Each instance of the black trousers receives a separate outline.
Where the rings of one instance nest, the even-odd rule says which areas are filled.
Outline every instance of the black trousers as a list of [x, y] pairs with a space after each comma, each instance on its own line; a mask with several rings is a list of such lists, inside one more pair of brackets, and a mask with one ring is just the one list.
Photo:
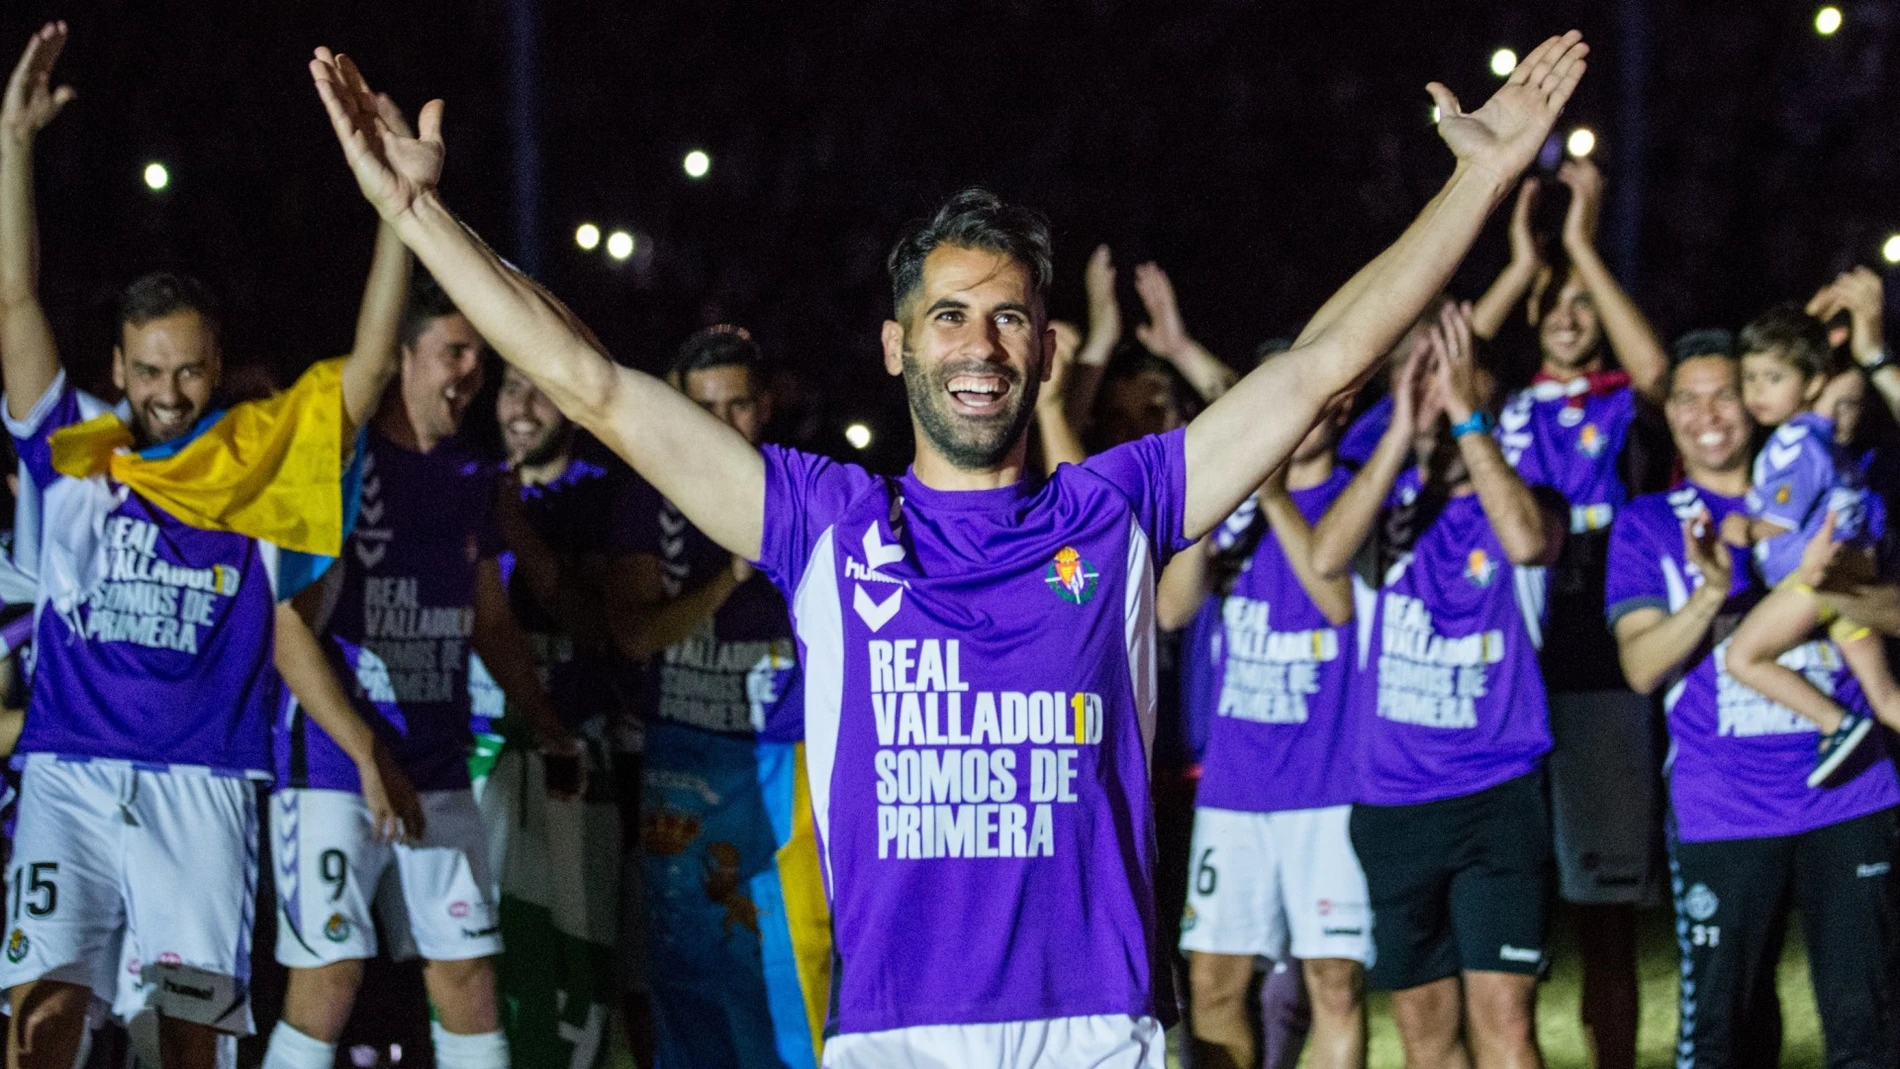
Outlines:
[[1671, 872], [1682, 966], [1677, 1069], [1771, 1069], [1778, 1063], [1782, 1034], [1775, 978], [1791, 908], [1800, 910], [1829, 1069], [1891, 1069], [1900, 1062], [1900, 913], [1896, 879], [1896, 810], [1885, 810], [1798, 835], [1692, 843], [1670, 838]]

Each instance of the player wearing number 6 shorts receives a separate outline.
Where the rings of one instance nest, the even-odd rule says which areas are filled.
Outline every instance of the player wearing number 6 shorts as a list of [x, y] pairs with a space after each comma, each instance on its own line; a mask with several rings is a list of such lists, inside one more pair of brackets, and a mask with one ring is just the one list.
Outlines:
[[1158, 589], [1157, 618], [1163, 628], [1185, 623], [1217, 584], [1212, 575], [1223, 560], [1239, 562], [1222, 607], [1222, 630], [1212, 682], [1214, 696], [1197, 802], [1181, 947], [1189, 953], [1195, 1044], [1241, 1067], [1258, 1064], [1247, 1007], [1255, 957], [1298, 960], [1312, 999], [1311, 1053], [1315, 1067], [1361, 1067], [1365, 1058], [1364, 967], [1372, 959], [1371, 923], [1365, 878], [1351, 844], [1347, 823], [1354, 784], [1346, 693], [1350, 672], [1352, 593], [1349, 579], [1320, 580], [1309, 565], [1312, 520], [1324, 513], [1350, 480], [1350, 473], [1335, 466], [1332, 452], [1343, 410], [1335, 407], [1302, 441], [1282, 477], [1271, 481], [1225, 526], [1171, 564]]
[[419, 277], [402, 320], [399, 388], [385, 399], [366, 436], [360, 515], [338, 565], [318, 588], [329, 600], [325, 651], [338, 678], [353, 681], [354, 701], [420, 793], [425, 826], [391, 829], [373, 823], [354, 763], [300, 705], [291, 704], [277, 730], [278, 789], [272, 800], [272, 843], [281, 915], [276, 957], [291, 969], [283, 1018], [274, 1030], [265, 1064], [273, 1069], [329, 1069], [361, 980], [363, 960], [377, 953], [370, 906], [387, 871], [394, 868], [434, 1011], [435, 1060], [448, 1069], [496, 1069], [509, 1063], [497, 1005], [493, 959], [501, 948], [485, 829], [470, 789], [467, 756], [472, 744], [467, 669], [471, 644], [518, 709], [527, 713], [544, 742], [564, 741], [502, 587], [494, 522], [495, 479], [454, 436], [469, 402], [480, 388], [482, 340], [432, 281]]

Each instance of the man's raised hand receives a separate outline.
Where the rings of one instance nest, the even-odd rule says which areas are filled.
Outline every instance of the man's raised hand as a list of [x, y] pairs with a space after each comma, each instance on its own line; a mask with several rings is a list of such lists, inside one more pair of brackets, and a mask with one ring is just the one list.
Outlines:
[[1179, 310], [1178, 301], [1169, 277], [1157, 264], [1149, 262], [1136, 266], [1134, 278], [1135, 288], [1150, 321], [1136, 327], [1137, 340], [1152, 353], [1172, 362], [1192, 343]]
[[1454, 94], [1442, 83], [1432, 82], [1426, 87], [1439, 109], [1438, 132], [1462, 163], [1482, 168], [1504, 183], [1513, 180], [1536, 156], [1584, 72], [1588, 47], [1576, 30], [1546, 40], [1517, 65], [1503, 86], [1477, 111], [1465, 113]]
[[47, 24], [33, 35], [10, 77], [0, 108], [0, 135], [15, 144], [28, 144], [76, 94], [70, 86], [51, 87], [52, 71], [68, 39], [67, 24], [61, 21]]
[[419, 196], [434, 189], [441, 176], [445, 150], [441, 135], [442, 100], [432, 100], [422, 108], [418, 122], [420, 136], [409, 136], [400, 123], [393, 124], [384, 114], [386, 98], [379, 100], [349, 57], [319, 47], [310, 65], [311, 74], [362, 192], [384, 219], [393, 220], [406, 213]]
[[1566, 249], [1573, 250], [1593, 246], [1599, 222], [1604, 189], [1604, 177], [1595, 163], [1587, 159], [1573, 159], [1562, 164], [1557, 173], [1558, 180], [1570, 189], [1572, 195], [1563, 226], [1563, 241]]

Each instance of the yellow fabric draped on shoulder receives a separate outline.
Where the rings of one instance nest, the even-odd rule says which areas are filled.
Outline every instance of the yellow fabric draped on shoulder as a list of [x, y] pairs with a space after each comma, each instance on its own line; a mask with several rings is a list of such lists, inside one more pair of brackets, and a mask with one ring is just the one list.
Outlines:
[[343, 521], [343, 415], [341, 372], [345, 357], [313, 364], [290, 389], [269, 398], [235, 404], [201, 434], [169, 457], [145, 458], [132, 451], [133, 436], [118, 415], [110, 414], [56, 431], [50, 438], [53, 468], [77, 479], [103, 474], [127, 486], [183, 523], [203, 529], [229, 531], [263, 540], [289, 550], [334, 557], [341, 553]]

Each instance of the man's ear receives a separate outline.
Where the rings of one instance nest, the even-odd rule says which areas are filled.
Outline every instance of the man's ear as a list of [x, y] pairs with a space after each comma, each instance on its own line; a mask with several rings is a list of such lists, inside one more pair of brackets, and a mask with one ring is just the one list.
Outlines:
[[1057, 342], [1056, 333], [1052, 325], [1045, 325], [1041, 333], [1041, 346], [1042, 354], [1040, 380], [1045, 383], [1049, 381], [1052, 375]]
[[884, 365], [888, 374], [894, 376], [901, 376], [903, 372], [903, 357], [906, 332], [904, 326], [893, 320], [886, 320], [882, 326], [880, 336], [883, 353]]
[[112, 365], [112, 378], [114, 386], [122, 393], [126, 390], [127, 377], [124, 364], [125, 360], [123, 350], [120, 345], [115, 344], [113, 348]]

